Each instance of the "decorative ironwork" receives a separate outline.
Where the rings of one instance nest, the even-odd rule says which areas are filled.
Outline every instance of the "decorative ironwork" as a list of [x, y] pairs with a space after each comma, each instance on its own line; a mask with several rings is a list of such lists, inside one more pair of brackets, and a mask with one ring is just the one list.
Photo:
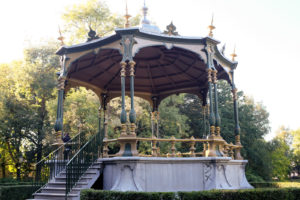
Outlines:
[[99, 39], [99, 37], [96, 32], [97, 31], [94, 31], [90, 26], [89, 29], [90, 29], [88, 33], [88, 37], [87, 42], [90, 41], [97, 39]]
[[44, 158], [40, 161], [35, 164], [33, 173], [34, 173], [33, 187], [34, 186], [42, 186], [39, 190], [34, 193], [36, 193], [40, 192], [45, 186], [44, 184], [51, 180], [59, 174], [64, 170], [65, 170], [68, 160], [74, 156], [78, 151], [86, 142], [86, 136], [84, 132], [78, 134], [73, 138], [59, 147]]
[[232, 57], [232, 61], [235, 61], [235, 57], [237, 57], [237, 55], [235, 51], [236, 51], [236, 47], [235, 46], [233, 52], [230, 56]]
[[66, 192], [65, 194], [66, 200], [69, 193], [79, 180], [80, 178], [87, 170], [98, 158], [98, 150], [102, 148], [102, 144], [103, 138], [99, 132], [92, 137], [67, 163], [65, 168], [66, 170]]
[[176, 27], [173, 23], [171, 20], [171, 22], [167, 27], [166, 25], [166, 29], [163, 33], [168, 35], [171, 36], [171, 35], [178, 36], [179, 35], [177, 31], [176, 33]]
[[126, 8], [124, 18], [125, 16], [125, 23], [124, 27], [127, 28], [129, 28], [130, 27], [129, 18], [132, 16], [128, 14], [128, 11], [127, 0], [126, 1]]
[[211, 24], [207, 27], [209, 28], [209, 32], [208, 36], [211, 37], [213, 37], [213, 31], [216, 27], [213, 25], [214, 15], [212, 15]]
[[60, 42], [62, 47], [64, 44], [64, 38], [61, 32], [60, 26], [58, 26], [59, 32], [59, 37], [57, 38]]

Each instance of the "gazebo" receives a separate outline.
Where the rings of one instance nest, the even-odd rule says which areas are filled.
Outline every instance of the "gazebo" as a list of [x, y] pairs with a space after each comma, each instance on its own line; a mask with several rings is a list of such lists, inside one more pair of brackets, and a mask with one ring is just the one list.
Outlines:
[[[209, 27], [210, 31], [207, 37], [185, 37], [178, 34], [173, 23], [167, 26], [167, 30], [162, 32], [147, 19], [147, 7], [143, 6], [144, 16], [141, 27], [130, 27], [128, 21], [129, 15], [125, 14], [126, 20], [125, 28], [116, 29], [114, 34], [104, 37], [98, 37], [95, 31], [90, 30], [87, 42], [71, 46], [63, 46], [56, 52], [61, 58], [61, 69], [59, 77], [57, 119], [55, 125], [55, 130], [59, 139], [63, 132], [63, 95], [72, 87], [82, 86], [92, 90], [98, 95], [101, 103], [101, 109], [99, 109], [99, 134], [94, 140], [86, 143], [95, 145], [90, 150], [84, 149], [86, 145], [66, 165], [67, 180], [66, 195], [86, 171], [78, 172], [78, 165], [82, 164], [83, 158], [77, 158], [81, 151], [97, 152], [98, 157], [93, 157], [92, 163], [98, 159], [104, 167], [103, 176], [103, 189], [107, 190], [136, 191], [187, 191], [217, 189], [230, 189], [253, 188], [246, 180], [244, 168], [247, 162], [241, 155], [240, 129], [238, 120], [237, 91], [234, 81], [234, 72], [238, 64], [234, 59], [237, 55], [232, 53], [232, 60], [227, 59], [217, 47], [220, 42], [213, 38], [213, 22]], [[133, 100], [135, 96], [148, 100], [153, 109], [153, 117], [159, 117], [158, 110], [161, 101], [172, 94], [189, 93], [197, 95], [202, 100], [202, 106], [209, 106], [209, 135], [205, 138], [161, 138], [153, 136], [152, 138], [141, 138], [136, 136], [136, 114]], [[231, 85], [234, 109], [233, 109], [235, 125], [235, 144], [229, 144], [222, 138], [221, 121], [218, 109], [218, 80], [225, 80]], [[107, 132], [107, 102], [116, 97], [121, 97], [121, 133], [119, 138], [108, 139]], [[152, 157], [144, 157], [139, 155], [137, 147], [137, 141], [147, 141], [152, 142]], [[174, 145], [179, 142], [186, 142], [190, 144], [189, 158], [178, 156]], [[171, 142], [171, 152], [168, 157], [160, 157], [160, 153], [157, 147], [157, 142]], [[108, 155], [108, 144], [117, 141], [120, 145], [120, 151], [114, 155]], [[125, 105], [125, 95], [130, 96], [131, 104], [130, 112], [126, 114]], [[196, 142], [203, 143], [204, 151], [197, 154], [195, 146]], [[87, 165], [85, 170], [91, 165]]]

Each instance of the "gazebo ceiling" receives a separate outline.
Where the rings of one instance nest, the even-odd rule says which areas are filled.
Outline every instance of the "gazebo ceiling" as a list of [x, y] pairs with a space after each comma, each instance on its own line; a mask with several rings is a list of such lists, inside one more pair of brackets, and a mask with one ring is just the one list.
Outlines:
[[[207, 86], [207, 80], [206, 65], [202, 59], [195, 53], [181, 48], [175, 47], [168, 49], [164, 46], [151, 46], [140, 49], [133, 59], [136, 63], [135, 70], [135, 91], [137, 95], [143, 97], [148, 96], [148, 99], [154, 96], [159, 96], [161, 99], [172, 94], [181, 93], [189, 93], [200, 94], [200, 90], [206, 90]], [[102, 91], [113, 94], [112, 96], [119, 96], [121, 88], [120, 79], [120, 63], [123, 57], [117, 49], [102, 49], [96, 54], [90, 53], [76, 60], [69, 68], [67, 75], [69, 80], [83, 82], [98, 88]], [[227, 79], [226, 73], [222, 73], [223, 69], [215, 63], [215, 66], [218, 70], [218, 79]], [[126, 76], [126, 90], [129, 91], [129, 76]], [[129, 69], [127, 71], [127, 75], [129, 75]]]

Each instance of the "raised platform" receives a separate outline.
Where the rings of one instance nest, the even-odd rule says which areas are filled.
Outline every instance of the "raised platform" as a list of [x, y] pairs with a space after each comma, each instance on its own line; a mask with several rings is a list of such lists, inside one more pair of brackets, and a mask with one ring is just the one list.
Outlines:
[[183, 158], [133, 157], [117, 157], [113, 158], [105, 158], [101, 159], [104, 165], [103, 190], [131, 191], [163, 192], [176, 191], [198, 191], [216, 189], [249, 189], [253, 188], [248, 182], [245, 175], [245, 166], [248, 160], [233, 160], [229, 157], [205, 157]]

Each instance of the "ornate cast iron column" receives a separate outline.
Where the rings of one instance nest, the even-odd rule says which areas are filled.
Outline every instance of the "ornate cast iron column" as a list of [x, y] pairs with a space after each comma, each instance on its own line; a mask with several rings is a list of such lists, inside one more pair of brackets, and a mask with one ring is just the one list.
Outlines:
[[210, 110], [209, 118], [210, 130], [210, 134], [211, 136], [215, 136], [215, 117], [213, 108], [213, 104], [212, 87], [212, 69], [210, 68], [207, 69], [208, 77], [208, 85], [209, 89], [208, 87], [209, 97], [209, 112]]
[[218, 110], [218, 100], [217, 83], [217, 70], [213, 70], [212, 73], [213, 71], [213, 79], [214, 91], [214, 95], [215, 111], [215, 131], [218, 137], [222, 137], [220, 135], [220, 130], [221, 120]]
[[131, 104], [131, 108], [129, 116], [130, 122], [130, 133], [132, 136], [136, 136], [135, 130], [136, 126], [135, 124], [136, 122], [136, 113], [134, 107], [134, 70], [135, 72], [134, 68], [136, 63], [134, 61], [130, 61], [129, 63], [130, 67], [130, 88]]
[[237, 89], [234, 82], [234, 73], [233, 71], [231, 72], [232, 76], [232, 89], [233, 101], [234, 111], [235, 129], [234, 131], [235, 135], [235, 144], [239, 147], [235, 149], [235, 156], [234, 156], [236, 160], [243, 160], [243, 158], [240, 151], [242, 147], [242, 145], [240, 141], [240, 129], [238, 115], [238, 110], [237, 93]]
[[[132, 49], [135, 42], [133, 35], [123, 35], [122, 37], [121, 44], [123, 48], [123, 58], [121, 62], [121, 91], [122, 103], [121, 108], [122, 106], [121, 117], [121, 132], [120, 136], [118, 140], [120, 144], [120, 151], [116, 154], [119, 156], [138, 156], [137, 145], [136, 147], [137, 141], [135, 130], [136, 114], [134, 108], [134, 71], [135, 63], [132, 56]], [[130, 67], [130, 83], [131, 105], [131, 109], [129, 115], [129, 120], [131, 124], [130, 127], [130, 134], [127, 134], [127, 129], [126, 124], [127, 120], [125, 108], [125, 83], [126, 71], [127, 61]]]
[[[222, 156], [221, 150], [220, 147], [224, 144], [224, 140], [220, 137], [220, 118], [218, 112], [217, 96], [216, 77], [216, 70], [214, 70], [212, 55], [214, 51], [213, 50], [213, 46], [210, 44], [208, 44], [207, 49], [207, 57], [208, 65], [207, 69], [208, 77], [208, 87], [209, 99], [210, 111], [209, 118], [210, 130], [210, 134], [208, 138], [210, 140], [208, 143], [208, 148], [206, 152], [206, 157], [213, 157]], [[214, 85], [214, 98], [215, 108], [214, 110], [213, 101], [213, 96], [212, 85]], [[217, 137], [216, 135], [217, 132]]]
[[101, 138], [102, 138], [101, 127], [102, 113], [102, 107], [101, 104], [98, 110], [98, 132]]
[[126, 115], [125, 104], [125, 85], [126, 67], [126, 62], [122, 61], [121, 64], [121, 100], [122, 98], [121, 105], [121, 113], [120, 117], [121, 125], [121, 136], [125, 136], [127, 135], [126, 130], [127, 114]]
[[56, 142], [59, 143], [61, 142], [60, 137], [60, 136], [63, 137], [63, 106], [64, 96], [64, 92], [66, 81], [66, 66], [66, 62], [69, 58], [65, 55], [61, 57], [61, 70], [60, 75], [58, 79], [58, 94], [57, 113], [57, 117], [54, 128], [56, 133]]
[[56, 132], [56, 142], [59, 143], [61, 142], [60, 137], [60, 136], [63, 137], [62, 133], [63, 129], [63, 102], [64, 92], [65, 82], [66, 78], [62, 76], [61, 75], [58, 79], [58, 94], [57, 111], [57, 117], [54, 128]]
[[107, 130], [108, 126], [107, 113], [107, 101], [108, 95], [104, 93], [102, 95], [101, 93], [102, 100], [103, 116], [103, 135], [104, 140], [107, 140], [108, 139], [108, 135], [106, 134], [108, 134]]

